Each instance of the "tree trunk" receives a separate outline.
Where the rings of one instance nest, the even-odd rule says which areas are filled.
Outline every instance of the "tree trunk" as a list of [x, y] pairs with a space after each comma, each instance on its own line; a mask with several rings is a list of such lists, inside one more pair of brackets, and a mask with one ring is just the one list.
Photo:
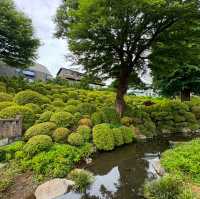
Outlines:
[[181, 100], [182, 102], [186, 101], [190, 101], [190, 96], [191, 92], [190, 89], [182, 89], [181, 92]]
[[119, 114], [121, 118], [125, 109], [125, 107], [126, 103], [125, 105], [124, 95], [126, 94], [128, 87], [128, 81], [131, 70], [130, 72], [127, 67], [124, 67], [122, 71], [120, 73], [119, 80], [118, 78], [118, 83], [116, 99], [116, 110]]

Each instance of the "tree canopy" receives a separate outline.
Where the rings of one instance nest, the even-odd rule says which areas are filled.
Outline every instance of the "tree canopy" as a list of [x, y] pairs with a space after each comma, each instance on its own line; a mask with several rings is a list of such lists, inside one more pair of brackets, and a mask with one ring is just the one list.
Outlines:
[[121, 115], [125, 107], [124, 96], [128, 88], [129, 79], [132, 75], [139, 74], [147, 69], [148, 65], [149, 56], [152, 46], [163, 32], [168, 31], [182, 24], [189, 24], [195, 18], [197, 18], [199, 5], [197, 0], [116, 0], [65, 0], [58, 10], [56, 18], [57, 28], [56, 36], [59, 37], [67, 38], [70, 50], [73, 52], [78, 64], [82, 64], [88, 73], [92, 73], [108, 77], [116, 78], [118, 83], [116, 102], [117, 110]]
[[0, 3], [0, 60], [6, 63], [11, 66], [20, 67], [27, 67], [28, 65], [32, 65], [34, 60], [36, 57], [36, 51], [39, 45], [39, 40], [34, 37], [34, 33], [32, 23], [32, 21], [28, 18], [21, 12], [17, 10], [12, 0], [1, 0]]

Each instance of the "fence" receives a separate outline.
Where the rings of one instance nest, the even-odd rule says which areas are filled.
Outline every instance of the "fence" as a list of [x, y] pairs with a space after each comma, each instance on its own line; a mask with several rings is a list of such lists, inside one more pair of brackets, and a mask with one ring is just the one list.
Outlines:
[[22, 120], [21, 116], [17, 116], [16, 118], [10, 119], [0, 119], [0, 140], [3, 139], [10, 139], [8, 140], [13, 139], [19, 137], [22, 135]]

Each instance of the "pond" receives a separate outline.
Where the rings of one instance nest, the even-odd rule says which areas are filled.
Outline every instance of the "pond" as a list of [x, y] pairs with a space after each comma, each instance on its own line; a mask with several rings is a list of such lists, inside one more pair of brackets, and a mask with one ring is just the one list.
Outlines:
[[107, 152], [99, 154], [94, 158], [92, 164], [86, 168], [95, 174], [95, 181], [86, 191], [86, 193], [82, 194], [74, 192], [68, 193], [58, 199], [139, 199], [143, 198], [142, 195], [142, 188], [144, 183], [146, 179], [153, 177], [151, 161], [153, 159], [158, 158], [159, 154], [169, 148], [169, 140], [178, 141], [184, 141], [185, 139], [177, 137], [172, 137], [174, 138], [169, 138], [157, 140], [154, 140], [150, 142], [133, 144], [121, 147], [112, 152]]

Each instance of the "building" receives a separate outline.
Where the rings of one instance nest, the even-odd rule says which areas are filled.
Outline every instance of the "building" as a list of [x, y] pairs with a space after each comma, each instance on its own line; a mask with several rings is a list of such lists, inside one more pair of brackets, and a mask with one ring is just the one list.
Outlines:
[[44, 66], [40, 64], [36, 63], [36, 64], [28, 68], [24, 69], [17, 68], [15, 67], [11, 67], [2, 62], [0, 62], [0, 76], [5, 76], [9, 77], [18, 76], [22, 76], [29, 80], [29, 81], [40, 80], [44, 81], [49, 80], [53, 78], [51, 74], [48, 69]]
[[[81, 80], [85, 75], [86, 74], [82, 73], [69, 69], [64, 68], [60, 68], [57, 74], [57, 77], [63, 79], [68, 80], [68, 82], [73, 84], [81, 81]], [[104, 83], [94, 82], [92, 83], [91, 83], [88, 85], [92, 88], [100, 88], [106, 85]]]

